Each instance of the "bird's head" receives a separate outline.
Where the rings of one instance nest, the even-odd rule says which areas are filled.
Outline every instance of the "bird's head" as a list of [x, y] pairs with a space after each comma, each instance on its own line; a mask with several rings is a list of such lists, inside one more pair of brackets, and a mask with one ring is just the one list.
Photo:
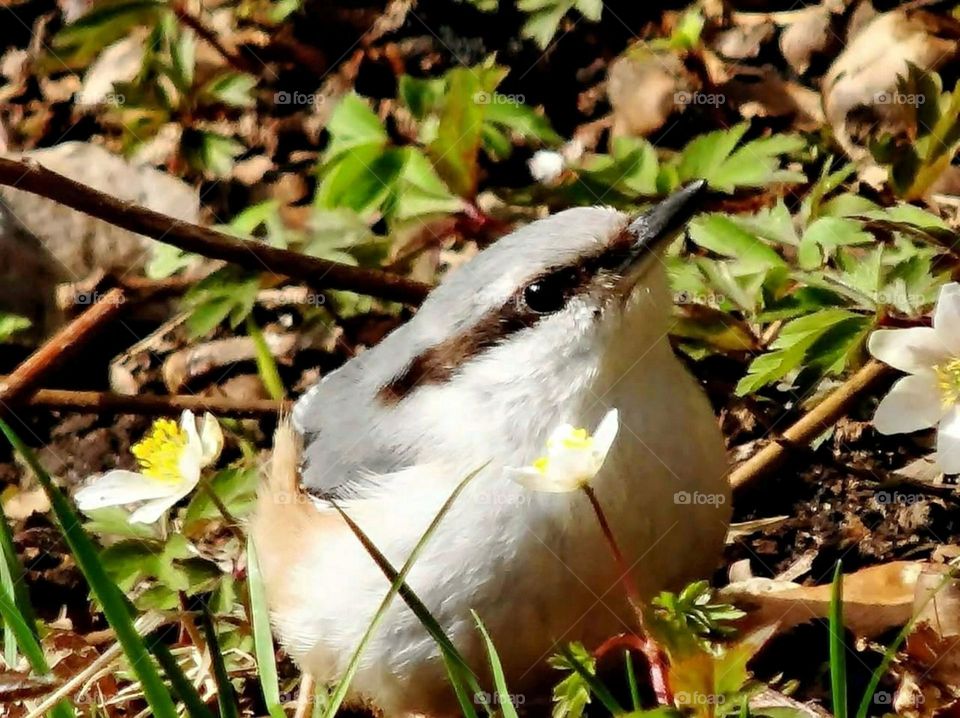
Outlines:
[[432, 293], [411, 322], [388, 339], [379, 350], [388, 349], [394, 367], [380, 378], [379, 400], [395, 405], [430, 387], [460, 385], [478, 392], [507, 391], [550, 379], [572, 387], [600, 369], [602, 363], [632, 362], [647, 348], [664, 339], [668, 326], [670, 302], [661, 255], [667, 239], [694, 213], [705, 186], [702, 181], [691, 184], [634, 218], [609, 208], [575, 208], [532, 223], [503, 238], [454, 273]]

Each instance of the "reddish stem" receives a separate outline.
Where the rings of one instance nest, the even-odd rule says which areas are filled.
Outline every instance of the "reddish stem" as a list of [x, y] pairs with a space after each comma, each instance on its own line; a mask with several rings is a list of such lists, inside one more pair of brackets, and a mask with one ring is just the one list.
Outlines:
[[629, 603], [635, 614], [638, 624], [636, 639], [633, 644], [644, 656], [648, 664], [651, 683], [659, 705], [673, 706], [673, 696], [668, 683], [666, 659], [660, 647], [649, 636], [646, 630], [641, 597], [630, 569], [608, 523], [605, 514], [593, 489], [588, 485], [582, 488], [592, 506], [602, 533], [611, 551], [620, 574], [619, 578], [625, 590]]

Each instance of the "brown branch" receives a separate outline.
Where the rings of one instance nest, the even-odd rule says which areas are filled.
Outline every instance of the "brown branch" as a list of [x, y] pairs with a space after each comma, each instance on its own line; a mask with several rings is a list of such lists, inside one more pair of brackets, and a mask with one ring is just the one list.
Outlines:
[[872, 359], [822, 402], [783, 432], [784, 443], [773, 441], [765, 446], [758, 452], [731, 472], [729, 479], [733, 489], [738, 490], [780, 466], [789, 453], [789, 449], [783, 444], [806, 445], [832, 426], [835, 422], [845, 414], [851, 404], [861, 392], [870, 386], [888, 371], [888, 366]]
[[23, 362], [8, 376], [0, 382], [0, 407], [5, 408], [29, 398], [50, 371], [59, 366], [121, 311], [125, 302], [125, 296], [121, 289], [115, 288], [105, 294], [85, 312], [77, 317], [49, 339]]
[[180, 22], [191, 29], [221, 55], [226, 62], [241, 72], [257, 75], [257, 69], [242, 56], [226, 47], [213, 30], [206, 26], [200, 19], [189, 12], [183, 2], [175, 2], [172, 6], [172, 10]]
[[282, 412], [288, 413], [292, 408], [291, 401], [279, 402], [271, 400], [238, 400], [229, 398], [185, 395], [127, 395], [108, 392], [39, 389], [23, 405], [33, 408], [57, 409], [104, 414], [127, 414], [157, 416], [177, 416], [187, 409], [196, 412], [210, 412], [219, 416], [250, 417], [270, 417]]
[[273, 247], [256, 241], [244, 241], [215, 230], [182, 221], [129, 202], [125, 202], [61, 175], [34, 162], [0, 158], [0, 185], [6, 185], [44, 197], [123, 229], [155, 239], [183, 250], [230, 262], [255, 271], [265, 271], [300, 280], [319, 288], [346, 290], [408, 304], [419, 304], [430, 290], [429, 285], [377, 270], [355, 267]]

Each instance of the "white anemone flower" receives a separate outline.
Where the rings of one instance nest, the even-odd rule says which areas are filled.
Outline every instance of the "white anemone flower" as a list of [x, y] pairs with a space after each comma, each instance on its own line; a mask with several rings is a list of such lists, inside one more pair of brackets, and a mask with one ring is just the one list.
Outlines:
[[868, 342], [868, 350], [875, 358], [909, 375], [898, 380], [880, 403], [874, 417], [875, 428], [882, 434], [906, 433], [938, 426], [936, 458], [941, 469], [948, 474], [960, 473], [960, 283], [948, 283], [941, 288], [933, 315], [932, 326], [874, 331]]
[[198, 430], [198, 422], [192, 411], [183, 411], [179, 424], [167, 418], [155, 421], [149, 434], [131, 448], [138, 461], [140, 471], [112, 470], [98, 477], [75, 494], [76, 503], [81, 510], [88, 511], [105, 507], [135, 503], [142, 503], [129, 517], [130, 523], [154, 523], [179, 500], [191, 492], [199, 482], [202, 469], [214, 463], [219, 456], [223, 445], [223, 435], [218, 422], [212, 414], [206, 412]]
[[563, 424], [553, 431], [547, 443], [547, 453], [534, 461], [532, 465], [520, 468], [507, 468], [508, 476], [527, 488], [545, 492], [558, 493], [574, 491], [587, 486], [599, 472], [619, 431], [618, 410], [612, 409], [604, 416], [593, 435], [582, 428], [576, 428], [569, 424]]

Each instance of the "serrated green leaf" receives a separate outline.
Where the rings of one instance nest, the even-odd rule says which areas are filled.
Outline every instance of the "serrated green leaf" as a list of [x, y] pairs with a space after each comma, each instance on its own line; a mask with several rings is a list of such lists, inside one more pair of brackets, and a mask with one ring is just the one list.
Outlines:
[[749, 366], [747, 375], [742, 378], [736, 388], [737, 395], [743, 396], [783, 378], [792, 371], [800, 367], [814, 343], [832, 327], [842, 322], [859, 316], [847, 310], [832, 307], [791, 321], [785, 324], [776, 340], [770, 345], [771, 351], [761, 355], [753, 360]]
[[331, 114], [327, 129], [330, 135], [330, 141], [323, 155], [323, 164], [327, 165], [345, 154], [364, 147], [385, 147], [388, 141], [388, 136], [378, 117], [362, 99], [354, 93], [350, 93], [341, 100]]
[[787, 264], [778, 253], [751, 233], [745, 230], [734, 220], [724, 214], [710, 214], [697, 217], [689, 225], [689, 235], [692, 241], [702, 247], [723, 256], [737, 259], [743, 266], [745, 271], [758, 271], [774, 267], [783, 267]]

